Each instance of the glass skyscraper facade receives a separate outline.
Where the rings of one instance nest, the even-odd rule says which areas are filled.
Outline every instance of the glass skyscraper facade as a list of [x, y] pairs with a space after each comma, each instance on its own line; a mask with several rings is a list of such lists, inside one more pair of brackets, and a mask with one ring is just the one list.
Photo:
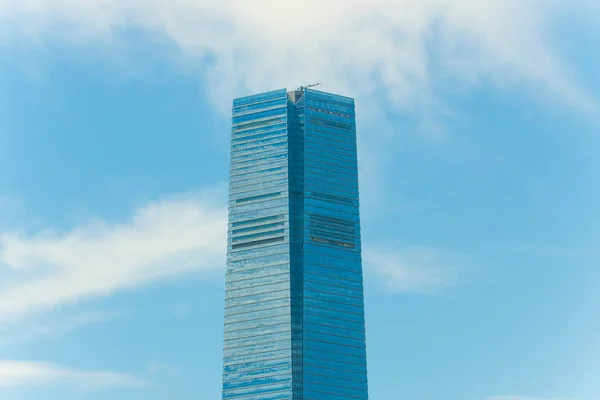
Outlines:
[[289, 92], [285, 89], [240, 98], [233, 100], [230, 177], [223, 378], [223, 399], [242, 400], [368, 400], [359, 204], [355, 112], [353, 99], [316, 90], [302, 88]]

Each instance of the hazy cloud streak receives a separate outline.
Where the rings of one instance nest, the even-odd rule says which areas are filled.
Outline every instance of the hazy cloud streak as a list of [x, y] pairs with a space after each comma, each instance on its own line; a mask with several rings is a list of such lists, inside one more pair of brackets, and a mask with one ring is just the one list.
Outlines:
[[0, 360], [0, 388], [5, 387], [10, 387], [29, 386], [67, 383], [70, 385], [76, 385], [88, 388], [117, 387], [143, 387], [147, 385], [145, 381], [138, 379], [126, 374], [111, 372], [95, 372], [75, 370], [52, 364], [35, 362], [28, 362], [9, 360]]

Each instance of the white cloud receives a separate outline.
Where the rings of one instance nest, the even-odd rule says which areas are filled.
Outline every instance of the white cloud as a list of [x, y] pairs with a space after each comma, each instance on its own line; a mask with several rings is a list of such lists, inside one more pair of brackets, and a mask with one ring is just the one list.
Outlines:
[[0, 235], [0, 271], [5, 277], [0, 285], [0, 321], [16, 317], [22, 317], [34, 312], [74, 303], [85, 298], [104, 295], [159, 279], [183, 273], [221, 268], [225, 265], [226, 221], [226, 208], [209, 200], [205, 197], [199, 196], [158, 201], [136, 210], [131, 220], [122, 224], [112, 224], [98, 220], [63, 233], [49, 231], [31, 235], [7, 234]]
[[120, 31], [133, 28], [164, 35], [189, 55], [206, 61], [204, 72], [208, 87], [221, 109], [228, 109], [231, 97], [247, 90], [256, 91], [319, 81], [326, 83], [325, 89], [354, 94], [361, 102], [362, 113], [376, 108], [381, 98], [391, 100], [395, 107], [408, 109], [436, 104], [431, 65], [435, 63], [456, 89], [485, 80], [502, 85], [529, 85], [541, 95], [586, 112], [596, 112], [596, 101], [571, 74], [567, 65], [557, 55], [551, 39], [551, 28], [564, 13], [564, 7], [570, 7], [570, 14], [593, 12], [594, 1], [561, 2], [553, 0], [342, 0], [287, 2], [268, 0], [81, 0], [0, 0], [0, 40], [13, 40], [20, 36], [39, 41], [59, 39], [77, 43], [91, 43], [95, 40], [117, 40]]
[[57, 365], [37, 362], [28, 362], [8, 360], [0, 360], [0, 388], [65, 383], [85, 387], [99, 388], [104, 387], [143, 387], [148, 384], [143, 381], [126, 374], [111, 372], [95, 372], [76, 370], [65, 368]]
[[365, 267], [365, 274], [374, 276], [381, 280], [389, 291], [396, 293], [436, 293], [457, 284], [459, 279], [459, 273], [464, 266], [460, 267], [456, 265], [457, 260], [436, 250], [430, 249], [404, 249], [398, 250], [384, 246], [366, 246], [363, 255]]

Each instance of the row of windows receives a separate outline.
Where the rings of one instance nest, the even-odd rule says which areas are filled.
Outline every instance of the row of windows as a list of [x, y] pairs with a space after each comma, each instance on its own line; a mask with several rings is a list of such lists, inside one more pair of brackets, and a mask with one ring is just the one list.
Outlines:
[[[352, 357], [356, 357], [366, 359], [366, 347], [356, 347], [335, 343], [327, 343], [321, 342], [304, 340], [303, 343], [303, 349], [310, 349], [319, 352], [329, 353], [344, 354]], [[337, 356], [330, 356], [324, 355], [317, 358], [325, 358], [331, 360], [335, 360]]]
[[240, 157], [246, 155], [251, 154], [255, 156], [259, 153], [277, 150], [287, 149], [287, 141], [282, 141], [272, 144], [262, 145], [251, 148], [244, 149], [235, 151], [230, 153], [232, 158], [236, 157]]
[[317, 299], [310, 297], [305, 297], [303, 301], [305, 309], [313, 309], [315, 310], [320, 309], [336, 311], [342, 313], [349, 314], [353, 314], [359, 316], [364, 316], [364, 308], [362, 304], [350, 304], [342, 302], [336, 301]]
[[261, 110], [265, 110], [273, 108], [278, 108], [283, 106], [287, 106], [287, 98], [279, 98], [274, 100], [270, 100], [254, 103], [248, 105], [242, 106], [233, 107], [232, 111], [232, 115], [235, 116], [242, 115], [246, 113]]
[[233, 252], [229, 252], [227, 256], [228, 262], [240, 260], [247, 258], [270, 255], [278, 253], [282, 253], [289, 250], [289, 246], [284, 244], [274, 244], [276, 245], [264, 246], [264, 247], [245, 250]]
[[266, 351], [270, 351], [277, 350], [287, 349], [291, 351], [292, 343], [289, 337], [282, 340], [265, 342], [235, 347], [229, 347], [224, 350], [224, 355], [227, 356], [244, 353], [244, 354], [259, 353]]
[[343, 371], [337, 369], [317, 367], [305, 364], [303, 367], [303, 372], [307, 374], [316, 375], [320, 375], [339, 378], [346, 379], [353, 381], [365, 382], [367, 381], [366, 368], [364, 373], [359, 372], [355, 372]]
[[242, 126], [246, 123], [252, 121], [269, 120], [275, 117], [283, 117], [287, 116], [287, 108], [285, 105], [278, 107], [270, 107], [265, 110], [255, 110], [254, 112], [242, 114], [238, 114], [232, 117], [232, 125], [235, 127]]
[[367, 391], [367, 381], [354, 381], [341, 378], [318, 375], [304, 374], [304, 383], [313, 383], [321, 385], [325, 385], [340, 388], [365, 392]]
[[304, 154], [313, 157], [319, 157], [321, 154], [325, 157], [340, 158], [340, 160], [344, 159], [357, 160], [357, 153], [356, 148], [344, 149], [338, 147], [330, 148], [325, 147], [319, 143], [305, 142], [303, 147], [304, 151]]
[[327, 340], [323, 337], [323, 341], [332, 341], [333, 343], [337, 343], [337, 337], [347, 338], [353, 340], [365, 340], [365, 334], [364, 330], [355, 330], [351, 331], [343, 329], [339, 329], [330, 325], [323, 325], [313, 322], [309, 323], [305, 321], [303, 325], [304, 332], [312, 331], [324, 335], [329, 335], [332, 337], [336, 337], [336, 340]]
[[254, 152], [250, 152], [242, 155], [238, 154], [235, 155], [231, 154], [230, 165], [230, 169], [238, 166], [242, 166], [246, 164], [251, 164], [261, 160], [271, 159], [269, 158], [283, 154], [288, 154], [288, 150], [287, 147], [278, 147], [269, 151], [265, 151], [258, 153]]
[[274, 222], [276, 223], [271, 223], [260, 225], [256, 225], [251, 227], [236, 229], [231, 230], [230, 232], [232, 236], [235, 236], [249, 233], [250, 232], [256, 232], [281, 227], [285, 227], [286, 223], [284, 222]]
[[233, 281], [228, 280], [226, 284], [226, 291], [232, 290], [245, 289], [267, 285], [291, 280], [290, 279], [289, 268], [285, 273], [279, 273], [275, 275], [259, 276], [253, 279]]
[[264, 326], [259, 327], [229, 332], [225, 332], [225, 340], [243, 338], [267, 334], [280, 332], [288, 330], [290, 326], [289, 322], [276, 325]]
[[271, 292], [266, 292], [261, 294], [241, 296], [240, 297], [232, 298], [226, 300], [226, 307], [232, 307], [247, 304], [255, 303], [283, 298], [289, 298], [290, 294], [290, 290], [281, 290], [283, 291]]
[[242, 192], [250, 190], [256, 190], [265, 187], [273, 186], [273, 181], [284, 180], [281, 182], [275, 182], [275, 184], [281, 184], [287, 182], [288, 174], [284, 172], [285, 173], [277, 173], [271, 174], [250, 178], [246, 180], [241, 180], [234, 182], [230, 182], [229, 188], [230, 190], [230, 194], [237, 192]]
[[260, 127], [265, 127], [277, 124], [287, 123], [287, 114], [276, 114], [278, 115], [268, 118], [259, 120], [253, 119], [244, 123], [236, 124], [232, 127], [232, 135], [235, 135], [247, 130]]
[[290, 308], [290, 297], [282, 297], [280, 298], [240, 305], [238, 306], [226, 306], [225, 316], [243, 316], [249, 313], [267, 310], [273, 308], [283, 307]]
[[254, 140], [239, 144], [235, 144], [231, 146], [231, 153], [232, 155], [236, 154], [241, 153], [249, 149], [253, 149], [262, 146], [270, 144], [278, 143], [282, 143], [282, 142], [287, 144], [287, 135], [283, 134], [285, 135], [280, 135], [263, 139], [258, 140]]
[[257, 240], [250, 242], [241, 243], [237, 244], [234, 244], [230, 246], [231, 250], [242, 249], [261, 245], [279, 243], [279, 242], [283, 242], [285, 241], [285, 237], [281, 236], [280, 237], [276, 237], [272, 238]]
[[326, 155], [328, 154], [335, 157], [341, 156], [345, 156], [355, 160], [357, 159], [357, 151], [356, 144], [349, 143], [345, 144], [337, 141], [328, 140], [311, 137], [306, 137], [304, 143], [305, 154], [322, 154]]
[[354, 108], [354, 99], [344, 96], [328, 93], [317, 90], [311, 89], [306, 89], [305, 92], [305, 101], [314, 100], [319, 100], [324, 101], [328, 103], [337, 103]]
[[341, 251], [338, 249], [332, 249], [316, 244], [306, 243], [304, 247], [304, 259], [306, 264], [312, 264], [324, 266], [329, 266], [345, 270], [362, 273], [361, 259], [361, 255], [359, 252], [349, 251]]
[[287, 188], [288, 182], [288, 178], [287, 176], [283, 178], [264, 180], [259, 180], [256, 182], [252, 182], [248, 185], [239, 185], [235, 187], [229, 187], [229, 197], [233, 198], [243, 193], [244, 194], [251, 193], [265, 189], [272, 189], [282, 187]]
[[338, 231], [322, 229], [311, 228], [305, 233], [309, 233], [311, 236], [315, 236], [328, 239], [339, 240], [348, 242], [353, 243], [356, 241], [357, 237], [356, 235], [346, 234], [339, 233]]
[[[365, 347], [365, 339], [363, 338], [339, 334], [341, 333], [336, 334], [328, 331], [321, 331], [323, 330], [316, 331], [312, 329], [311, 330], [312, 326], [308, 327], [305, 327], [304, 334], [304, 339], [334, 343], [344, 344], [355, 347]], [[310, 355], [310, 357], [319, 359], [318, 353], [314, 355]], [[307, 356], [309, 354], [305, 353]]]
[[363, 321], [357, 322], [344, 321], [337, 319], [333, 319], [328, 316], [317, 316], [310, 314], [306, 314], [302, 317], [305, 324], [312, 324], [331, 327], [335, 328], [337, 330], [343, 330], [361, 332], [364, 336], [365, 326]]
[[309, 219], [304, 223], [304, 232], [308, 232], [311, 230], [320, 231], [324, 231], [333, 234], [354, 237], [358, 237], [357, 232], [359, 230], [354, 227], [343, 226], [326, 222], [317, 221]]
[[248, 165], [238, 166], [234, 164], [230, 170], [230, 176], [236, 175], [247, 174], [252, 172], [256, 172], [273, 167], [287, 167], [288, 163], [287, 158], [281, 156], [277, 158], [271, 158], [255, 160], [251, 163], [245, 163]]
[[234, 184], [238, 182], [243, 182], [247, 184], [254, 178], [263, 178], [270, 175], [281, 172], [287, 172], [287, 166], [283, 165], [284, 166], [271, 167], [259, 170], [251, 173], [247, 173], [239, 175], [234, 175], [230, 176], [230, 183], [231, 187], [235, 187], [239, 185]]
[[309, 107], [305, 107], [304, 112], [306, 116], [317, 118], [325, 120], [332, 122], [336, 122], [344, 124], [351, 125], [355, 126], [355, 118], [348, 115], [323, 108]]
[[[261, 393], [264, 394], [272, 392], [280, 391], [285, 390], [291, 390], [291, 382], [274, 384], [266, 386], [259, 386], [241, 389], [223, 390], [223, 399], [226, 399], [243, 396], [241, 399], [246, 400], [253, 399], [251, 400], [257, 399], [256, 395]], [[265, 397], [271, 399], [277, 399], [277, 397]]]
[[285, 366], [289, 365], [291, 368], [291, 356], [287, 356], [279, 359], [266, 360], [262, 360], [255, 362], [230, 366], [223, 366], [224, 373], [230, 373], [228, 372], [238, 373], [240, 372], [266, 368]]
[[238, 199], [263, 194], [275, 192], [280, 192], [284, 195], [288, 195], [288, 186], [286, 181], [286, 183], [275, 186], [272, 185], [268, 187], [258, 188], [253, 187], [249, 187], [245, 190], [239, 191], [235, 193], [229, 193], [229, 200], [230, 204]]
[[311, 126], [308, 131], [308, 133], [304, 138], [304, 143], [317, 146], [326, 146], [327, 152], [336, 152], [339, 150], [350, 151], [357, 155], [357, 142], [356, 135], [350, 132], [343, 133], [339, 131], [331, 130], [320, 127]]
[[318, 222], [336, 227], [350, 227], [354, 228], [357, 221], [353, 220], [344, 219], [344, 218], [335, 217], [328, 215], [322, 215], [314, 213], [308, 215], [309, 221], [314, 222]]
[[316, 284], [325, 284], [330, 285], [334, 284], [334, 286], [344, 288], [355, 290], [361, 292], [363, 291], [363, 286], [362, 281], [346, 280], [340, 276], [330, 277], [332, 276], [325, 276], [318, 274], [310, 273], [305, 270], [304, 273], [304, 279], [309, 282]]
[[355, 113], [354, 107], [340, 104], [336, 102], [325, 101], [312, 99], [305, 99], [305, 107], [315, 107], [323, 109], [331, 110], [346, 114], [354, 117]]
[[245, 197], [241, 197], [233, 201], [237, 204], [253, 202], [259, 200], [269, 199], [269, 198], [281, 196], [283, 192], [268, 192], [270, 193], [259, 194], [252, 196]]
[[287, 99], [287, 89], [279, 89], [277, 90], [271, 91], [238, 98], [233, 99], [233, 105], [234, 109], [240, 106], [252, 104], [262, 102], [269, 100], [278, 99]]
[[283, 373], [281, 374], [276, 374], [248, 379], [246, 380], [228, 381], [223, 383], [223, 390], [228, 390], [240, 388], [247, 388], [250, 386], [260, 386], [269, 385], [282, 382], [291, 382], [292, 378], [290, 373]]
[[226, 340], [224, 342], [224, 349], [243, 347], [244, 346], [255, 345], [282, 340], [291, 340], [291, 334], [290, 329], [289, 325], [288, 328], [280, 331], [262, 335], [257, 335], [244, 337]]
[[308, 123], [318, 126], [323, 126], [330, 127], [342, 130], [355, 131], [356, 128], [354, 122], [340, 122], [328, 119], [321, 117], [311, 116], [307, 117]]
[[236, 298], [242, 298], [252, 296], [263, 293], [266, 293], [290, 289], [290, 284], [289, 280], [284, 280], [286, 281], [276, 283], [263, 285], [259, 286], [255, 286], [247, 288], [228, 290], [226, 292], [226, 300], [230, 300]]
[[[305, 263], [303, 266], [307, 279], [320, 279], [317, 277], [322, 277], [322, 279], [330, 279], [343, 280], [343, 285], [353, 286], [354, 285], [362, 285], [363, 280], [362, 278], [361, 265], [357, 262], [349, 262], [353, 264], [353, 268], [349, 269], [340, 268], [337, 264], [340, 261], [336, 259], [337, 263], [333, 265], [318, 265], [311, 263]], [[347, 261], [341, 266], [346, 266]]]
[[230, 239], [232, 243], [240, 242], [244, 242], [260, 238], [270, 237], [276, 235], [286, 235], [290, 233], [285, 229], [274, 229], [276, 230], [271, 230], [263, 232], [248, 234], [234, 237]]
[[334, 302], [340, 302], [346, 304], [355, 305], [359, 306], [363, 304], [362, 291], [354, 291], [346, 289], [329, 287], [323, 284], [311, 285], [307, 281], [304, 286], [304, 295], [311, 298]]
[[331, 360], [318, 358], [314, 358], [303, 356], [303, 362], [304, 368], [326, 369], [330, 369], [352, 373], [359, 374], [366, 374], [366, 362], [359, 365], [355, 364], [344, 363], [337, 360]]
[[344, 189], [347, 193], [358, 194], [358, 185], [357, 181], [344, 180], [346, 178], [336, 178], [332, 175], [326, 175], [310, 173], [306, 173], [304, 177], [304, 185], [307, 190], [325, 190], [329, 187], [336, 187], [339, 189], [345, 188]]
[[267, 217], [284, 214], [289, 212], [287, 205], [283, 206], [261, 209], [240, 213], [236, 213], [230, 210], [229, 218], [229, 222], [233, 224], [234, 223], [251, 219]]
[[275, 127], [269, 129], [265, 131], [247, 133], [243, 135], [238, 135], [234, 136], [231, 140], [230, 149], [233, 149], [233, 146], [240, 144], [254, 142], [261, 139], [277, 137], [287, 137], [288, 129], [284, 126], [278, 126], [276, 130]]
[[304, 165], [308, 167], [308, 168], [313, 167], [319, 168], [327, 170], [333, 170], [342, 173], [352, 174], [358, 177], [358, 166], [355, 160], [353, 163], [341, 160], [338, 158], [325, 158], [325, 155], [324, 155], [318, 159], [311, 158], [305, 157], [304, 161]]
[[310, 195], [315, 198], [324, 200], [329, 201], [341, 203], [352, 205], [354, 205], [357, 200], [357, 198], [351, 198], [343, 196], [334, 195], [326, 193], [313, 191]]
[[326, 164], [321, 162], [315, 162], [312, 160], [306, 160], [304, 163], [305, 172], [310, 174], [321, 175], [331, 173], [335, 174], [338, 176], [345, 176], [349, 179], [353, 181], [358, 181], [358, 168], [356, 164], [345, 165], [335, 164], [335, 165], [330, 163]]
[[335, 247], [341, 247], [350, 249], [354, 249], [356, 246], [354, 243], [341, 241], [337, 240], [333, 240], [325, 238], [315, 236], [311, 236], [310, 239], [311, 241]]
[[[305, 260], [313, 259], [318, 260], [315, 262], [319, 263], [320, 256], [333, 257], [339, 256], [340, 258], [339, 262], [334, 262], [334, 265], [342, 266], [341, 262], [343, 258], [344, 259], [348, 259], [356, 261], [361, 261], [361, 255], [360, 251], [349, 249], [345, 249], [333, 248], [322, 245], [318, 243], [313, 243], [309, 242], [304, 245], [305, 250]], [[349, 268], [344, 268], [347, 269], [356, 270], [357, 266], [355, 265], [349, 265]], [[311, 254], [306, 254], [307, 253], [313, 253]]]
[[265, 352], [258, 354], [252, 354], [240, 353], [234, 356], [228, 357], [224, 357], [223, 361], [224, 365], [229, 366], [239, 364], [243, 364], [254, 361], [276, 359], [284, 357], [289, 356], [291, 353], [290, 349], [286, 349], [282, 350], [278, 350]]
[[319, 114], [316, 115], [324, 114], [341, 117], [342, 118], [351, 119], [355, 116], [354, 115], [349, 113], [350, 109], [346, 110], [343, 111], [345, 112], [341, 112], [341, 110], [332, 111], [330, 108], [326, 107], [321, 108], [313, 107], [306, 107], [305, 110], [309, 110]]
[[349, 400], [353, 399], [360, 400], [366, 400], [368, 396], [366, 389], [363, 391], [359, 391], [347, 388], [342, 388], [323, 385], [309, 382], [303, 384], [304, 394], [304, 400], [318, 400], [322, 399], [333, 400]]
[[233, 227], [247, 226], [257, 224], [261, 224], [265, 222], [273, 221], [277, 220], [281, 220], [285, 218], [285, 214], [280, 214], [276, 215], [273, 215], [265, 217], [253, 218], [245, 220], [241, 220], [231, 224], [232, 228]]
[[275, 265], [285, 264], [289, 264], [290, 260], [290, 254], [289, 249], [284, 249], [282, 252], [269, 254], [256, 257], [251, 257], [229, 262], [227, 268], [227, 275], [234, 272], [240, 276], [245, 273], [249, 274], [248, 276], [255, 274], [254, 270], [264, 268]]
[[229, 208], [230, 215], [237, 215], [251, 211], [262, 209], [266, 209], [273, 208], [281, 206], [286, 206], [290, 203], [287, 197], [281, 198], [282, 197], [274, 199], [263, 199], [258, 201], [246, 203], [240, 205], [236, 205]]
[[266, 163], [279, 161], [283, 162], [287, 162], [288, 155], [288, 151], [284, 148], [285, 149], [278, 149], [275, 151], [267, 153], [261, 153], [252, 157], [241, 158], [240, 160], [236, 161], [232, 161], [230, 165], [230, 170], [232, 170]]
[[[246, 371], [242, 372], [230, 373], [224, 373], [223, 375], [224, 381], [232, 381], [243, 380], [254, 377], [258, 378], [266, 376], [277, 375], [281, 376], [282, 375], [287, 374], [291, 376], [291, 368], [288, 366], [279, 366], [277, 367], [273, 367], [255, 370]], [[317, 368], [310, 367], [316, 370]]]
[[330, 293], [337, 295], [342, 298], [350, 297], [360, 299], [362, 299], [362, 288], [355, 287], [350, 289], [347, 285], [340, 285], [337, 280], [330, 279], [328, 280], [323, 279], [321, 282], [315, 282], [311, 280], [307, 279], [304, 282], [304, 288], [306, 292], [315, 290]]

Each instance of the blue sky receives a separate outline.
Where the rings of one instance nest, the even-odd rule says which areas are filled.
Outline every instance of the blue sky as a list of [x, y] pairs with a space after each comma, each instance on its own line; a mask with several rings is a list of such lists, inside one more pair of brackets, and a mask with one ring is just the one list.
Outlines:
[[600, 91], [597, 19], [600, 9], [593, 1], [489, 0], [402, 0], [303, 2], [176, 0], [116, 1], [0, 0], [0, 399], [218, 399], [220, 395], [229, 114], [231, 97], [319, 81], [323, 89], [357, 98], [370, 391], [371, 399], [443, 400], [596, 400], [600, 398], [600, 247], [600, 159]]

